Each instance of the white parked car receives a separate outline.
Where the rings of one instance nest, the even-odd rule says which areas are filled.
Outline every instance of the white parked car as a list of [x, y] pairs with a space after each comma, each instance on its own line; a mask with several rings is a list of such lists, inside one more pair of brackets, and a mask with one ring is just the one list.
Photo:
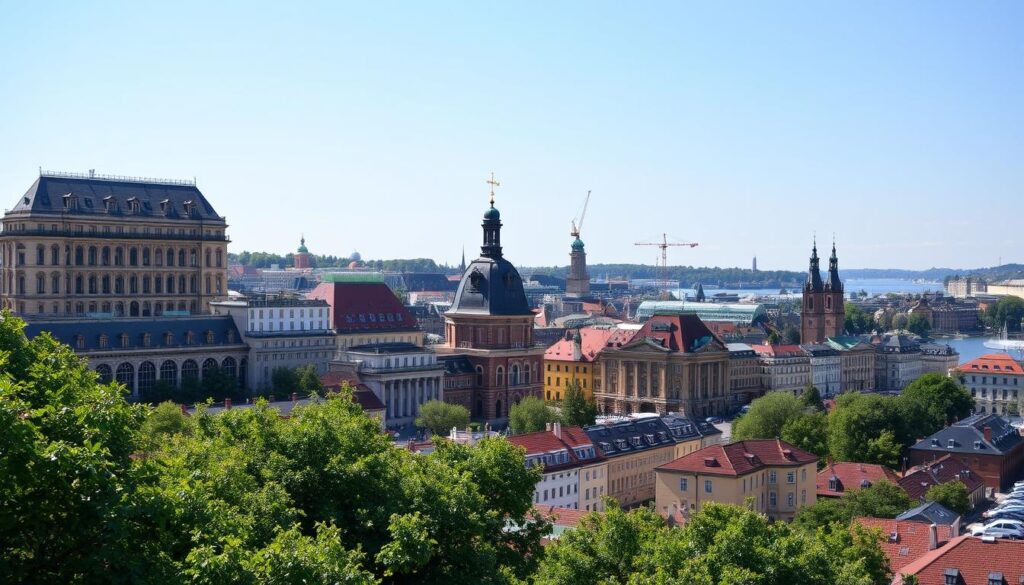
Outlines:
[[1001, 538], [1015, 538], [1020, 539], [1024, 538], [1024, 521], [1005, 519], [998, 519], [983, 526], [977, 527], [972, 530], [972, 536], [993, 536]]

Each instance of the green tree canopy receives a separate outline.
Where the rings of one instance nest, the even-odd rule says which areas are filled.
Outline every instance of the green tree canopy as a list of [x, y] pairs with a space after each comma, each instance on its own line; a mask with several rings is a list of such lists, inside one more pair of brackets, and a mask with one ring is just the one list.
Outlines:
[[905, 313], [897, 313], [892, 316], [891, 321], [891, 325], [892, 329], [897, 330], [905, 330], [907, 327], [909, 322], [908, 317]]
[[806, 408], [820, 412], [825, 412], [825, 404], [817, 387], [812, 384], [808, 383], [805, 387], [804, 391], [800, 398]]
[[844, 306], [845, 322], [845, 329], [849, 334], [856, 335], [870, 333], [874, 326], [874, 320], [873, 315], [866, 312], [858, 305], [854, 303], [847, 302]]
[[877, 463], [893, 467], [897, 466], [901, 444], [897, 439], [891, 429], [898, 429], [902, 425], [898, 404], [894, 398], [873, 394], [846, 393], [837, 397], [835, 410], [829, 415], [829, 450], [833, 458], [840, 461], [853, 461], [867, 463]]
[[941, 484], [934, 485], [927, 490], [925, 497], [926, 501], [936, 502], [961, 515], [967, 514], [972, 507], [966, 486], [959, 479]]
[[799, 448], [819, 456], [819, 466], [823, 465], [829, 453], [828, 442], [828, 420], [824, 412], [816, 412], [803, 413], [787, 421], [781, 429], [781, 438], [787, 442]]
[[973, 400], [969, 393], [956, 379], [936, 373], [928, 373], [911, 382], [903, 391], [899, 397], [900, 404], [909, 439], [927, 436], [955, 421], [969, 416], [974, 406]]
[[910, 332], [923, 337], [927, 337], [931, 327], [926, 317], [919, 313], [913, 313], [908, 316], [906, 328]]
[[511, 407], [509, 414], [509, 425], [513, 433], [519, 434], [539, 431], [545, 429], [547, 423], [557, 420], [557, 414], [540, 399], [530, 395]]
[[465, 430], [469, 425], [470, 413], [464, 406], [446, 403], [439, 400], [431, 400], [422, 405], [418, 416], [415, 421], [416, 426], [428, 430], [433, 436], [447, 436], [453, 427], [460, 430]]
[[1010, 331], [1017, 331], [1021, 329], [1021, 322], [1024, 317], [1024, 299], [1013, 296], [1004, 296], [986, 310], [984, 314], [984, 320], [986, 325], [996, 328], [1001, 328], [1005, 324]]
[[732, 436], [736, 440], [776, 438], [781, 436], [782, 430], [786, 423], [802, 414], [805, 407], [801, 400], [789, 392], [779, 391], [769, 393], [753, 401], [748, 412], [734, 422]]
[[281, 366], [273, 369], [271, 373], [271, 383], [273, 392], [279, 397], [285, 397], [299, 390], [299, 379], [298, 374], [295, 369]]
[[809, 530], [822, 529], [833, 530], [837, 527], [845, 529], [853, 518], [866, 516], [880, 518], [893, 518], [913, 506], [913, 502], [902, 488], [887, 481], [882, 481], [862, 489], [849, 488], [841, 498], [819, 498], [815, 504], [801, 508], [794, 519], [794, 524]]
[[307, 364], [307, 365], [296, 368], [297, 386], [300, 393], [306, 396], [314, 394], [323, 394], [324, 389], [317, 369], [314, 364]]
[[563, 424], [570, 426], [576, 426], [585, 427], [595, 424], [597, 412], [597, 407], [593, 397], [588, 398], [584, 393], [578, 382], [572, 381], [566, 386], [560, 408], [560, 417]]
[[792, 345], [801, 343], [801, 334], [799, 329], [791, 324], [785, 327], [781, 333], [782, 343]]

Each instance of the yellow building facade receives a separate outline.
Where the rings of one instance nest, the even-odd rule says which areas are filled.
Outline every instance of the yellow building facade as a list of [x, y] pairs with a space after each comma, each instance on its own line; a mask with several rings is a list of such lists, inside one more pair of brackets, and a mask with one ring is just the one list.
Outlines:
[[545, 351], [543, 368], [544, 396], [545, 401], [556, 402], [563, 400], [565, 390], [568, 386], [577, 383], [588, 400], [593, 396], [594, 370], [597, 358], [609, 338], [615, 331], [615, 329], [587, 327], [569, 333]]

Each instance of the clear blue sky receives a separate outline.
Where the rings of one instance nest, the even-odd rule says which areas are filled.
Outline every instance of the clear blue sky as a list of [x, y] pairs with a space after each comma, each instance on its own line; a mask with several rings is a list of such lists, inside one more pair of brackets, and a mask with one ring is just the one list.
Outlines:
[[842, 267], [966, 267], [1024, 260], [1024, 2], [646, 2], [301, 3], [136, 2], [32, 2], [0, 0], [0, 192], [10, 208], [43, 169], [198, 179], [200, 188], [231, 225], [232, 250], [293, 251], [303, 231], [313, 252], [343, 254], [358, 250], [367, 258], [424, 257], [456, 263], [462, 246], [477, 255], [488, 172], [498, 173], [506, 253], [518, 265], [567, 264], [570, 222], [588, 189], [594, 192], [583, 235], [591, 262], [653, 262], [658, 250], [633, 246], [664, 231], [702, 246], [670, 251], [671, 264], [747, 266], [756, 253], [761, 268], [804, 269], [813, 230], [823, 241], [837, 233]]

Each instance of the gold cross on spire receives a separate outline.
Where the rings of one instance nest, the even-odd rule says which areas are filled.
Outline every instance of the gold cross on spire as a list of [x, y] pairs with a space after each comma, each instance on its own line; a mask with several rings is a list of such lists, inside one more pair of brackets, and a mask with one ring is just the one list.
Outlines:
[[495, 179], [495, 175], [492, 170], [490, 177], [491, 178], [485, 182], [490, 185], [490, 204], [492, 208], [494, 206], [495, 198], [495, 187], [498, 187], [502, 184]]

